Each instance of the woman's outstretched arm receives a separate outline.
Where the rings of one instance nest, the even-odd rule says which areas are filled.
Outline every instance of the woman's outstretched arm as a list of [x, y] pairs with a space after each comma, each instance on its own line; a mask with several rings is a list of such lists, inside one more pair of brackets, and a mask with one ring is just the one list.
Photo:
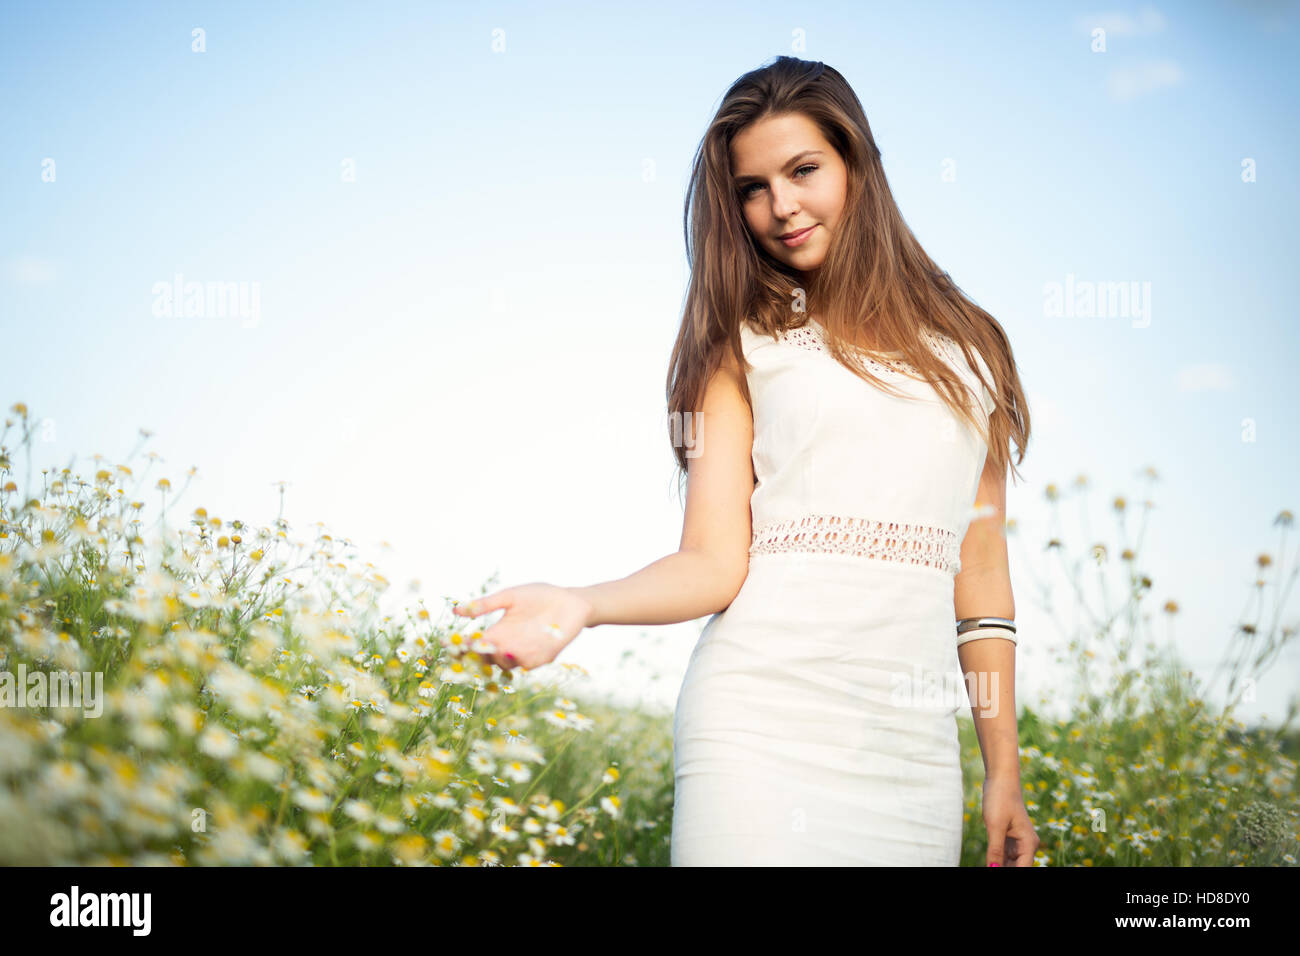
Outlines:
[[744, 572], [737, 573], [733, 566], [717, 555], [689, 549], [675, 552], [622, 579], [571, 589], [591, 603], [585, 627], [609, 624], [668, 624], [691, 620], [723, 610], [730, 604], [744, 579]]

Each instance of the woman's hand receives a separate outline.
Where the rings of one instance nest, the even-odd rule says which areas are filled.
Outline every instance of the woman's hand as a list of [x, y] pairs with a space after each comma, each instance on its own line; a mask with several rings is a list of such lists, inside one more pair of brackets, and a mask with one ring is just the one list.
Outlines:
[[987, 866], [1032, 866], [1040, 842], [1023, 802], [1019, 775], [986, 777], [983, 787], [983, 818], [988, 833]]
[[591, 603], [572, 589], [541, 583], [532, 583], [504, 589], [453, 607], [453, 613], [468, 618], [481, 616], [503, 608], [507, 613], [483, 633], [482, 639], [492, 645], [494, 651], [481, 656], [507, 671], [515, 667], [529, 670], [550, 662], [586, 627], [591, 609]]

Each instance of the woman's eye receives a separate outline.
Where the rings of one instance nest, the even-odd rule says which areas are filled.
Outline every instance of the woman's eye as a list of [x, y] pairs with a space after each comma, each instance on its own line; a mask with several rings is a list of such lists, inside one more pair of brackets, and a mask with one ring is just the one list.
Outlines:
[[[799, 178], [806, 178], [807, 175], [818, 168], [816, 164], [807, 164], [796, 169], [795, 176]], [[743, 199], [747, 199], [751, 197], [753, 189], [760, 187], [763, 184], [757, 183], [751, 183], [741, 189], [741, 195]], [[803, 172], [808, 169], [808, 173]]]

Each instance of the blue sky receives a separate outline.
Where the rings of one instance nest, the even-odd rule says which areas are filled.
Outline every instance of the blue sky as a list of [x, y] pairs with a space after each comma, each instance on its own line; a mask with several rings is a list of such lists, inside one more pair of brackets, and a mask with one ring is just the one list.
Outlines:
[[[1153, 578], [1153, 607], [1178, 600], [1177, 645], [1199, 670], [1217, 660], [1248, 599], [1256, 554], [1277, 556], [1276, 513], [1297, 506], [1297, 333], [1292, 278], [1298, 245], [1296, 4], [683, 4], [656, 5], [384, 3], [6, 4], [1, 12], [0, 323], [5, 408], [20, 399], [46, 421], [39, 464], [124, 457], [143, 426], [173, 479], [199, 466], [188, 504], [259, 525], [275, 517], [278, 480], [289, 480], [287, 516], [303, 534], [315, 520], [352, 539], [397, 583], [391, 599], [407, 604], [413, 578], [429, 600], [471, 594], [495, 570], [503, 585], [538, 580], [575, 586], [625, 576], [676, 549], [682, 522], [663, 423], [663, 381], [687, 281], [681, 208], [693, 150], [732, 80], [784, 52], [827, 62], [846, 76], [863, 102], [903, 215], [934, 259], [1007, 329], [1029, 398], [1034, 434], [1007, 509], [1021, 524], [1027, 551], [1011, 556], [1021, 633], [1021, 700], [1054, 687], [1048, 647], [1054, 632], [1029, 583], [1051, 530], [1043, 489], [1088, 474], [1093, 491], [1090, 542], [1104, 536], [1113, 495], [1142, 499], [1141, 470], [1158, 470], [1143, 568]], [[595, 682], [670, 707], [701, 621], [668, 628], [596, 628], [563, 655], [588, 666]], [[187, 281], [242, 283], [259, 294], [256, 318], [156, 315], [155, 287], [179, 274]], [[1052, 316], [1043, 290], [1068, 282], [1137, 283], [1149, 315]], [[1243, 716], [1279, 716], [1300, 675], [1294, 646], [1267, 676]], [[617, 664], [629, 648], [662, 675], [646, 682]]]

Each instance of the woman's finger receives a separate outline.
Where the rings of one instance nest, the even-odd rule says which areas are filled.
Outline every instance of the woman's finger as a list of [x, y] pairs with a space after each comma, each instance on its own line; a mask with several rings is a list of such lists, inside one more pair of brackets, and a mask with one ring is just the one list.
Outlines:
[[1006, 867], [1016, 867], [1020, 865], [1017, 850], [1017, 842], [1013, 836], [1008, 835], [1006, 838], [1002, 848], [1002, 865]]
[[453, 613], [466, 617], [479, 617], [510, 605], [510, 591], [507, 589], [464, 602], [457, 602], [453, 607]]
[[1021, 856], [1023, 861], [1020, 865], [1032, 867], [1034, 865], [1037, 846], [1036, 834], [1031, 829], [1027, 829], [1024, 838], [1019, 841], [1019, 845], [1021, 849]]
[[513, 668], [518, 666], [518, 660], [512, 654], [504, 653], [494, 653], [489, 655], [485, 655], [483, 659], [487, 664], [496, 666], [503, 671], [509, 672]]

